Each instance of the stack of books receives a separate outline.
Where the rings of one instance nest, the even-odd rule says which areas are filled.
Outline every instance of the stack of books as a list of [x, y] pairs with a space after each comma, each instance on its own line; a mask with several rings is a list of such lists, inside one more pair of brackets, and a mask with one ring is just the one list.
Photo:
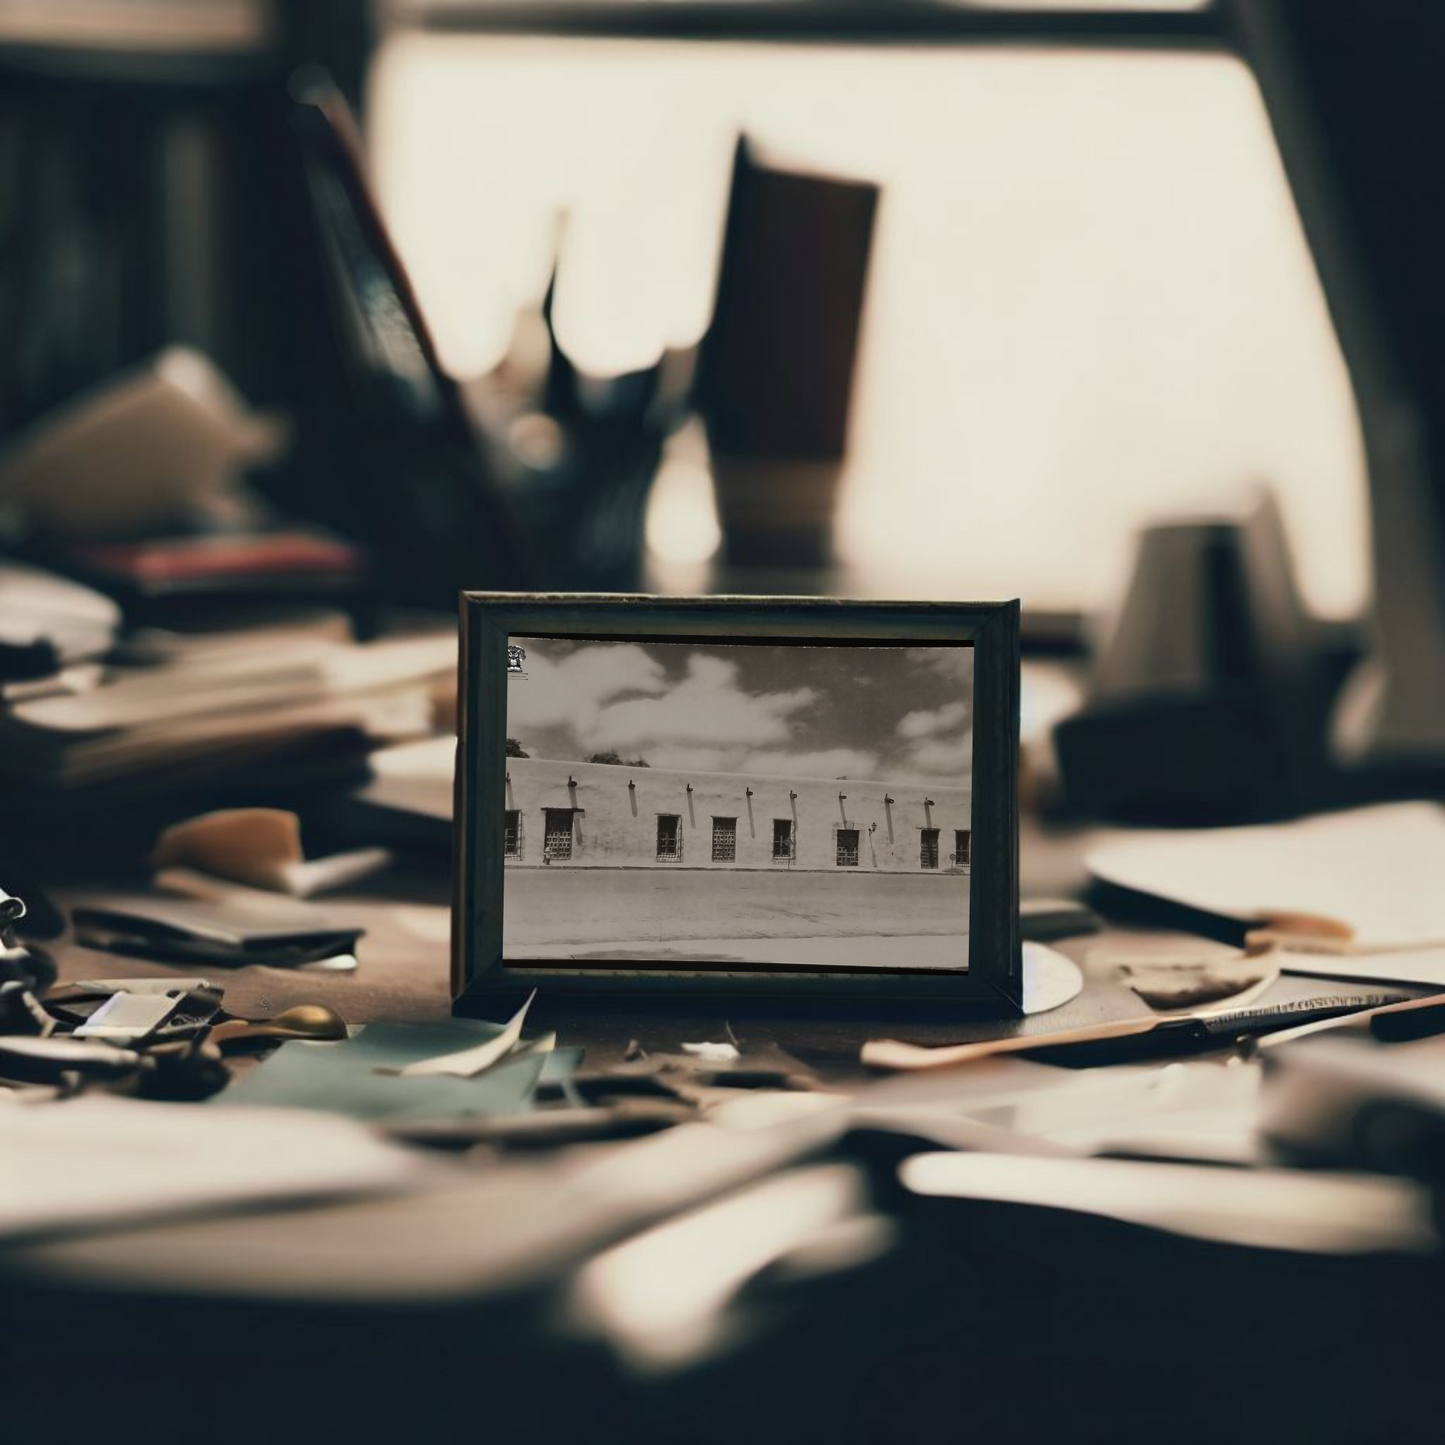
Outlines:
[[0, 795], [39, 800], [53, 811], [102, 819], [106, 803], [169, 800], [178, 814], [210, 797], [216, 787], [273, 790], [283, 777], [317, 781], [343, 757], [358, 758], [375, 746], [423, 737], [434, 731], [435, 698], [456, 673], [456, 633], [449, 624], [375, 642], [356, 642], [345, 613], [282, 613], [220, 630], [189, 634], [151, 629], [123, 636], [89, 658], [69, 657], [48, 674], [0, 683]]

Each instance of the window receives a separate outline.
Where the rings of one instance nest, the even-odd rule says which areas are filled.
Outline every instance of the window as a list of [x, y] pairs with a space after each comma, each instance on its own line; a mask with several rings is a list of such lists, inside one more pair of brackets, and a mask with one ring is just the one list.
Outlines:
[[544, 809], [544, 856], [549, 859], [570, 860], [573, 852], [573, 809]]
[[735, 862], [736, 852], [736, 817], [715, 817], [713, 818], [712, 847], [712, 862]]
[[504, 810], [504, 855], [508, 857], [515, 857], [520, 856], [520, 810]]
[[955, 832], [955, 865], [959, 867], [968, 867], [970, 863], [971, 830], [958, 828]]
[[659, 860], [676, 861], [680, 856], [680, 815], [657, 815], [657, 838], [656, 855]]
[[773, 824], [773, 833], [772, 856], [775, 860], [790, 860], [793, 855], [792, 819], [774, 819]]
[[939, 865], [939, 829], [921, 829], [921, 849], [920, 864], [923, 869], [937, 869]]
[[[849, 421], [847, 478], [837, 512], [838, 550], [882, 596], [952, 596], [963, 572], [979, 596], [1026, 594], [1034, 606], [1091, 609], [1116, 594], [1127, 576], [1135, 528], [1161, 513], [1198, 507], [1201, 479], [1267, 473], [1281, 500], [1310, 610], [1352, 617], [1370, 589], [1358, 426], [1323, 298], [1255, 81], [1237, 55], [1189, 49], [830, 43], [820, 35], [783, 43], [637, 38], [639, 6], [587, 6], [626, 35], [462, 36], [407, 23], [388, 30], [370, 77], [366, 114], [381, 199], [449, 372], [482, 378], [505, 356], [519, 303], [542, 304], [557, 210], [587, 217], [577, 257], [560, 259], [554, 318], [560, 350], [582, 370], [611, 376], [654, 366], [665, 344], [702, 335], [710, 315], [730, 152], [716, 134], [754, 133], [797, 168], [882, 182]], [[649, 513], [659, 552], [676, 568], [696, 564], [697, 534], [715, 528], [711, 491], [686, 482], [707, 456], [668, 450], [682, 465], [661, 476]], [[976, 7], [873, 5], [859, 12], [906, 36], [911, 13], [943, 16]], [[660, 112], [676, 118], [654, 165], [639, 166], [631, 137]], [[470, 148], [466, 186], [439, 135], [502, 135], [508, 144]], [[990, 478], [986, 508], [969, 485], [938, 489], [932, 478], [955, 468], [962, 436], [969, 476]], [[645, 266], [629, 269], [642, 216], [659, 217]], [[1012, 201], [1020, 175], [1049, 224]], [[414, 1], [387, 14], [420, 16], [443, 8]], [[1028, 367], [990, 364], [1001, 352], [1030, 357]], [[653, 5], [664, 31], [683, 5]], [[848, 6], [815, 6], [851, 29]], [[491, 9], [474, 0], [446, 7], [457, 16]], [[1222, 484], [1210, 507], [1232, 504]]]
[[857, 867], [859, 860], [859, 831], [855, 829], [839, 829], [836, 835], [836, 866]]

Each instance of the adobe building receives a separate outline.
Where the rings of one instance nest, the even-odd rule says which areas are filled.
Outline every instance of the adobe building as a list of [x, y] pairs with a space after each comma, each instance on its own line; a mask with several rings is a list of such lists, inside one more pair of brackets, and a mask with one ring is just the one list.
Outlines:
[[895, 872], [956, 872], [968, 869], [971, 826], [971, 789], [967, 787], [717, 773], [507, 758], [503, 831], [505, 863], [519, 867], [655, 867], [833, 871], [840, 868]]

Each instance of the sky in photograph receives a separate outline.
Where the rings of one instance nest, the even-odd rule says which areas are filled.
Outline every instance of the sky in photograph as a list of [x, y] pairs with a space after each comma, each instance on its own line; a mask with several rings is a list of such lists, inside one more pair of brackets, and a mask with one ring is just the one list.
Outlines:
[[508, 732], [531, 757], [584, 762], [593, 753], [615, 751], [628, 760], [640, 757], [653, 767], [808, 777], [965, 783], [971, 778], [973, 653], [972, 647], [818, 647], [591, 641], [513, 637], [526, 651], [522, 677], [508, 676]]

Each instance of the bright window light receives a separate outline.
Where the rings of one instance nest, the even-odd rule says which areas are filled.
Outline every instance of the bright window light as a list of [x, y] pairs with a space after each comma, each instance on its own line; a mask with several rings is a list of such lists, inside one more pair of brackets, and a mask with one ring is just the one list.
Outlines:
[[[1102, 607], [1119, 593], [1137, 526], [1167, 514], [1230, 511], [1260, 482], [1278, 493], [1310, 606], [1324, 616], [1352, 615], [1364, 602], [1369, 579], [1362, 443], [1344, 367], [1254, 80], [1237, 61], [1208, 53], [663, 41], [400, 33], [381, 49], [368, 109], [379, 187], [449, 366], [466, 376], [484, 373], [502, 356], [518, 309], [543, 295], [560, 226], [557, 327], [577, 364], [605, 376], [651, 363], [662, 347], [695, 341], [710, 314], [732, 139], [741, 127], [775, 161], [882, 183], [839, 521], [841, 556], [876, 596], [1016, 596], [1039, 608]], [[714, 534], [683, 527], [681, 503], [659, 501], [648, 533], [656, 550], [711, 550]]]

